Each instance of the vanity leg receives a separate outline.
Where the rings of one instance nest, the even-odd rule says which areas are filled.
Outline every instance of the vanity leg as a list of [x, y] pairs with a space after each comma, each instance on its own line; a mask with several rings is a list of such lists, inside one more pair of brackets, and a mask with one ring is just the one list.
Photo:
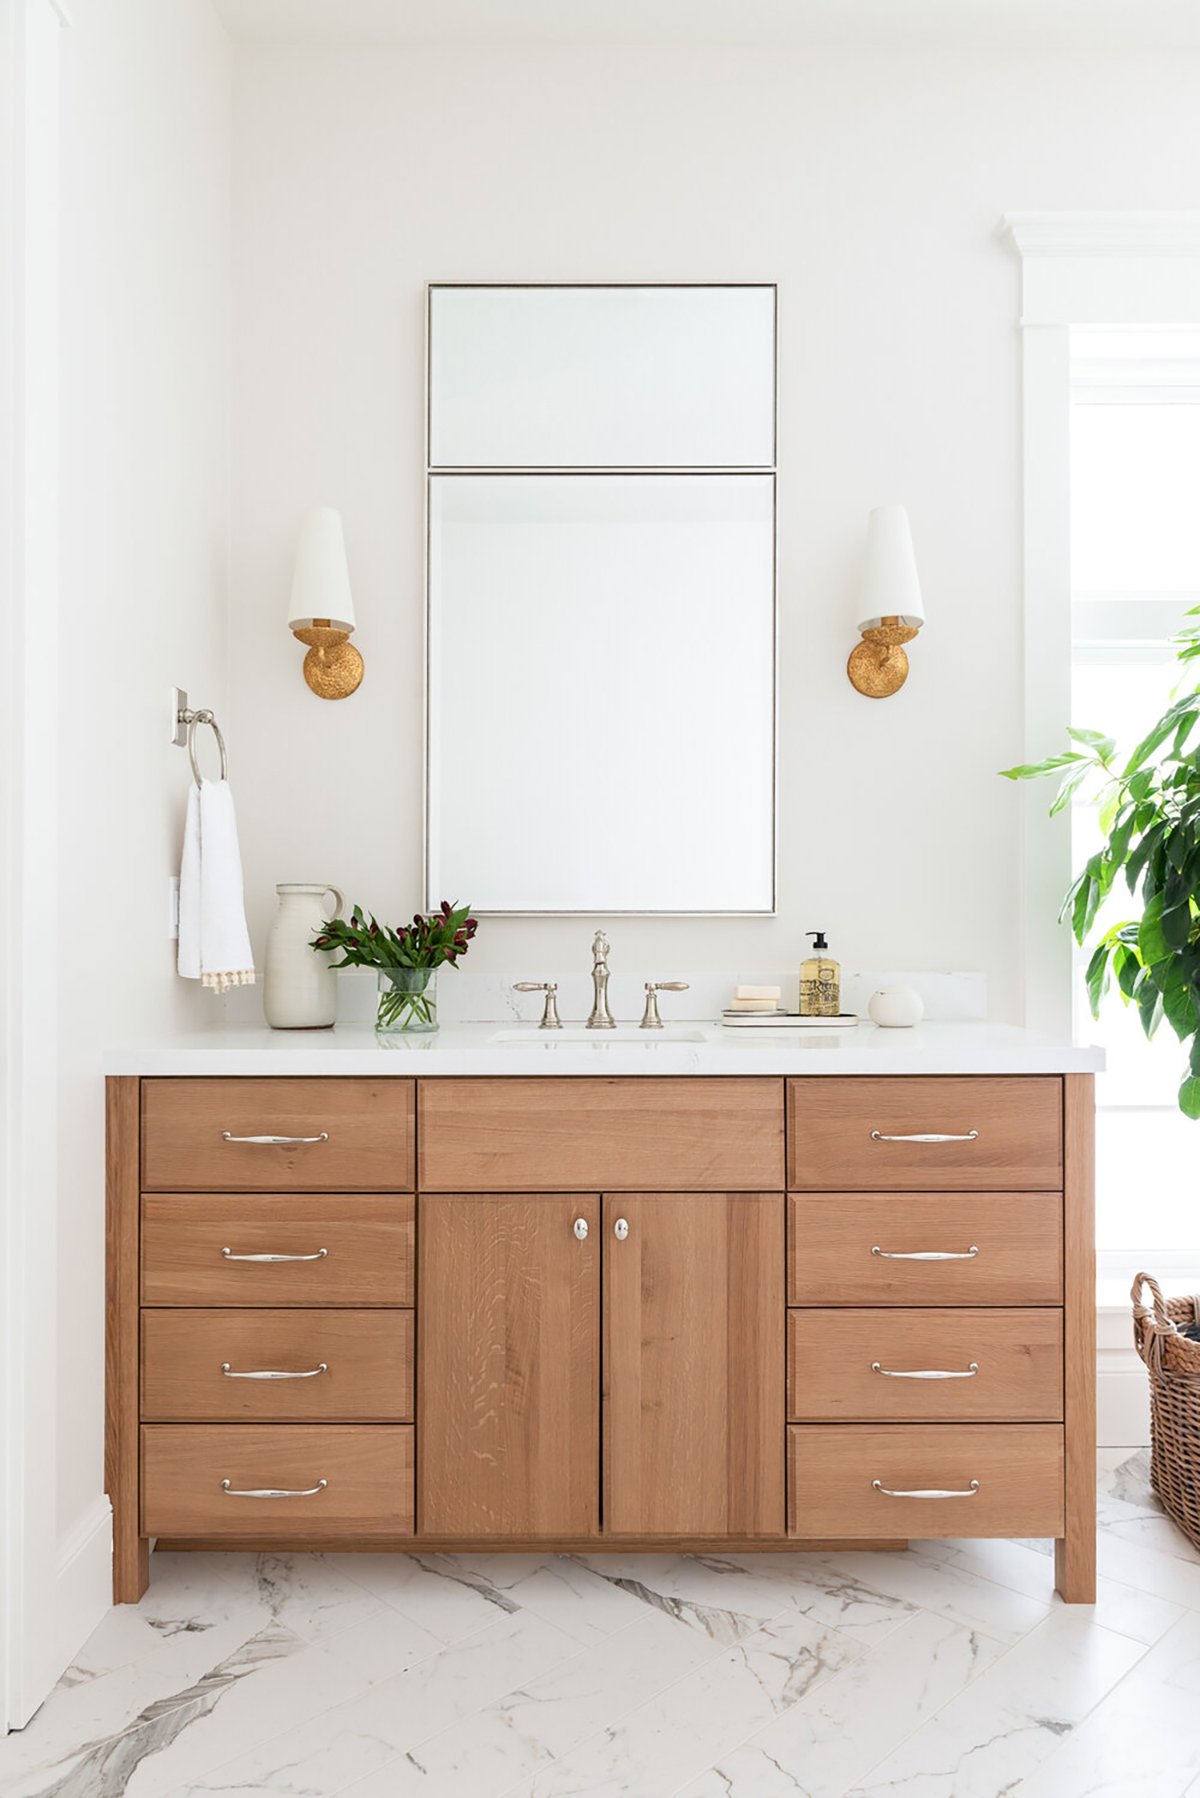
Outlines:
[[1055, 1542], [1055, 1586], [1065, 1603], [1093, 1604], [1096, 1596], [1096, 1300], [1094, 1229], [1094, 1083], [1092, 1075], [1064, 1076], [1064, 1293], [1065, 1321], [1064, 1394], [1065, 1477], [1065, 1535]]
[[134, 1077], [109, 1077], [106, 1082], [106, 1347], [105, 1485], [113, 1510], [113, 1603], [136, 1603], [149, 1583], [149, 1540], [139, 1535], [139, 1146], [140, 1080]]

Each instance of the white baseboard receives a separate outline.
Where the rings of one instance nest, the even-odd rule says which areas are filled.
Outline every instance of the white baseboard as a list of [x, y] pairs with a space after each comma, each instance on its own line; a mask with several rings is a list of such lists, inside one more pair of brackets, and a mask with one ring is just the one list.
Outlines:
[[60, 1673], [69, 1666], [88, 1637], [112, 1606], [112, 1511], [108, 1497], [102, 1494], [74, 1525], [60, 1546], [56, 1567], [56, 1603], [55, 1636], [56, 1654]]
[[1133, 1347], [1129, 1306], [1098, 1306], [1097, 1403], [1098, 1442], [1101, 1447], [1142, 1446], [1149, 1444], [1149, 1404], [1147, 1371]]

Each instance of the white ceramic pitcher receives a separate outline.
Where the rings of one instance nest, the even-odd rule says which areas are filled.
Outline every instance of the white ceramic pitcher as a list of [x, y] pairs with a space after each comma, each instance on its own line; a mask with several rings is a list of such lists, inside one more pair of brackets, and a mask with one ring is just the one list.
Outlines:
[[[281, 883], [275, 887], [280, 902], [267, 936], [263, 996], [265, 1018], [270, 1027], [281, 1029], [310, 1029], [331, 1027], [336, 1021], [337, 981], [329, 953], [316, 951], [309, 946], [325, 921], [342, 915], [345, 897], [337, 887], [327, 883]], [[328, 894], [337, 902], [331, 911], [326, 904]]]

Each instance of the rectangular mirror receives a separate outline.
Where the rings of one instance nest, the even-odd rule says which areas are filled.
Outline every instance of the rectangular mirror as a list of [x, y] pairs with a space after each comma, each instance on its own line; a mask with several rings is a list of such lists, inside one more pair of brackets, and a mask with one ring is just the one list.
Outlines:
[[[625, 289], [432, 290], [431, 321], [439, 316], [441, 292], [499, 295], [508, 343], [520, 338], [526, 364], [537, 362], [529, 320], [514, 328], [522, 296], [570, 295], [570, 324], [546, 325], [548, 366], [495, 376], [471, 439], [491, 456], [511, 452], [519, 437], [540, 455], [635, 447], [617, 428], [620, 407], [609, 407], [602, 432], [577, 416], [578, 395], [624, 384], [630, 401], [667, 336], [670, 304], [681, 303], [676, 338], [706, 320], [717, 377], [712, 416], [704, 415], [705, 359], [694, 342], [686, 405], [665, 379], [631, 424], [643, 457], [638, 471], [490, 468], [459, 439], [467, 473], [431, 464], [428, 479], [428, 720], [427, 903], [462, 896], [489, 913], [770, 913], [775, 907], [775, 485], [772, 466], [754, 472], [742, 461], [691, 473], [720, 451], [774, 455], [773, 396], [754, 442], [735, 406], [720, 430], [727, 370], [766, 358], [774, 391], [774, 289], [635, 289], [664, 302], [649, 308], [646, 342], [628, 341], [629, 367], [616, 354], [610, 296]], [[449, 370], [451, 333], [430, 362], [431, 429]], [[748, 311], [693, 308], [694, 295], [751, 293], [758, 304]], [[464, 366], [486, 381], [478, 317]], [[648, 473], [645, 464], [669, 446], [679, 465]], [[594, 337], [577, 297], [597, 293]], [[754, 350], [726, 339], [754, 330]], [[553, 309], [533, 308], [544, 326]], [[460, 396], [471, 383], [457, 370]]]

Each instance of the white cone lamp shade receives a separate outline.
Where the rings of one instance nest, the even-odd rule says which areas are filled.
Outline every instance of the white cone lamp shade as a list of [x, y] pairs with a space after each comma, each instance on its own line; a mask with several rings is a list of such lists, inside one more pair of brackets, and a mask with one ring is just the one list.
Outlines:
[[364, 665], [360, 653], [347, 639], [357, 627], [340, 513], [328, 506], [315, 506], [306, 513], [301, 526], [288, 607], [288, 627], [308, 649], [304, 664], [304, 678], [311, 691], [321, 698], [331, 700], [344, 698], [355, 691], [363, 679]]
[[302, 522], [294, 567], [287, 622], [290, 630], [313, 629], [318, 620], [332, 629], [348, 634], [354, 631], [356, 624], [341, 517], [335, 509], [327, 506], [316, 506], [309, 510]]
[[878, 628], [884, 619], [898, 619], [901, 625], [916, 632], [925, 622], [925, 610], [921, 592], [907, 509], [901, 505], [884, 505], [869, 513], [865, 551], [855, 606], [854, 627], [861, 632]]

